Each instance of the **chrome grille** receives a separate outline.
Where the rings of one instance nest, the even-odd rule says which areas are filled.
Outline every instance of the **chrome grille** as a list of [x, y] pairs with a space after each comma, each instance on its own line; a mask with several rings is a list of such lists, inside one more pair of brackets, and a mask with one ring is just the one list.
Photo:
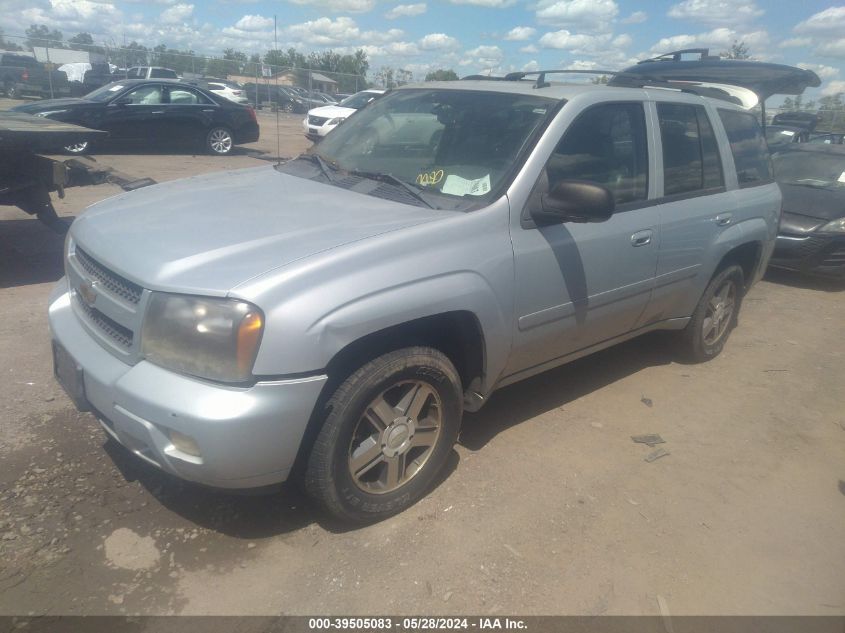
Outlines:
[[308, 115], [308, 124], [316, 126], [322, 126], [329, 119], [325, 117], [314, 116]]
[[141, 301], [142, 287], [105, 268], [81, 249], [77, 247], [75, 251], [76, 259], [85, 273], [98, 282], [105, 290], [131, 304], [136, 305]]
[[89, 321], [108, 337], [112, 341], [120, 347], [126, 350], [132, 349], [134, 335], [132, 331], [116, 322], [96, 309], [87, 305], [82, 301], [77, 298], [77, 303]]

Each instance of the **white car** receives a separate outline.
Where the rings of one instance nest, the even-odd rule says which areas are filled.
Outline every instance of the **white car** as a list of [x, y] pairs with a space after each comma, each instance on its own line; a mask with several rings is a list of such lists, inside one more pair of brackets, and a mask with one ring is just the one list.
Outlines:
[[241, 89], [235, 84], [219, 82], [208, 82], [208, 90], [213, 93], [240, 104], [250, 104], [249, 100], [245, 94], [244, 90]]
[[335, 105], [329, 105], [308, 110], [306, 118], [302, 121], [305, 135], [313, 141], [323, 137], [354, 112], [385, 93], [385, 90], [368, 89], [354, 94]]

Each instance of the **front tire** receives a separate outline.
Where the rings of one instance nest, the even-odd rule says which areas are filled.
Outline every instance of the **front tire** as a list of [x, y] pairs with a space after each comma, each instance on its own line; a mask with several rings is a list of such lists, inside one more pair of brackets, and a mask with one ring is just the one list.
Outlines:
[[230, 154], [234, 147], [234, 142], [232, 134], [228, 128], [222, 127], [214, 127], [207, 132], [205, 143], [207, 151], [212, 154], [222, 156]]
[[745, 289], [743, 269], [739, 266], [733, 265], [720, 270], [711, 280], [701, 298], [690, 321], [683, 332], [684, 350], [687, 356], [695, 362], [702, 362], [712, 359], [720, 353], [738, 321], [738, 315]]
[[345, 522], [364, 524], [384, 519], [413, 505], [425, 494], [445, 465], [457, 437], [462, 414], [462, 392], [460, 379], [453, 365], [444, 354], [432, 348], [414, 347], [390, 352], [362, 366], [339, 386], [326, 404], [328, 413], [307, 460], [303, 480], [306, 492], [332, 516]]

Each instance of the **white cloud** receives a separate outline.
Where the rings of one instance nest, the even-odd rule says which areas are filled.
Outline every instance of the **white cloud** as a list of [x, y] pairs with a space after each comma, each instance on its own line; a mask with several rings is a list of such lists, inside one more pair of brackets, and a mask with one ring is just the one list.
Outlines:
[[536, 33], [536, 29], [531, 27], [517, 26], [510, 30], [504, 37], [505, 40], [512, 41], [525, 41], [531, 39]]
[[839, 6], [837, 7], [831, 7], [815, 14], [800, 23], [794, 27], [794, 32], [802, 34], [820, 34], [841, 35], [845, 30], [845, 6]]
[[460, 44], [459, 41], [455, 38], [442, 33], [433, 33], [425, 36], [419, 40], [419, 47], [424, 50], [446, 50], [459, 48]]
[[626, 48], [630, 46], [633, 40], [630, 35], [626, 34], [621, 34], [614, 38], [611, 43], [613, 47], [618, 49], [622, 48]]
[[465, 52], [465, 59], [461, 61], [461, 65], [469, 65], [473, 64], [480, 65], [486, 68], [493, 68], [498, 67], [504, 57], [503, 51], [498, 46], [482, 45]]
[[273, 27], [274, 21], [272, 18], [248, 14], [241, 17], [235, 25], [235, 28], [240, 30], [249, 32], [266, 30]]
[[816, 55], [827, 57], [841, 58], [845, 58], [845, 38], [841, 38], [823, 42], [814, 51]]
[[532, 54], [539, 52], [539, 48], [535, 45], [534, 44], [530, 44], [520, 48], [519, 51], [523, 53]]
[[401, 17], [412, 17], [426, 13], [427, 9], [427, 3], [422, 3], [408, 4], [395, 6], [384, 14], [384, 18], [391, 20]]
[[620, 23], [627, 24], [638, 24], [647, 21], [647, 14], [643, 11], [636, 11], [626, 18], [622, 19]]
[[769, 46], [769, 37], [767, 32], [762, 30], [750, 32], [739, 32], [733, 29], [722, 27], [707, 32], [696, 34], [684, 34], [661, 38], [650, 50], [654, 53], [664, 53], [687, 48], [710, 48], [714, 54], [727, 49], [736, 41], [744, 42], [749, 48], [753, 57], [759, 50]]
[[315, 20], [293, 25], [285, 29], [285, 34], [288, 38], [309, 46], [347, 46], [359, 42], [364, 42], [370, 45], [377, 45], [395, 41], [405, 35], [401, 29], [391, 29], [384, 31], [362, 31], [351, 17], [342, 16], [333, 20], [327, 17], [322, 17]]
[[831, 96], [840, 93], [845, 93], [845, 81], [841, 80], [835, 80], [829, 82], [826, 86], [822, 88], [821, 92], [822, 96]]
[[185, 22], [192, 16], [194, 8], [194, 4], [179, 3], [181, 4], [176, 4], [164, 10], [161, 14], [159, 20], [165, 24], [177, 24]]
[[504, 8], [515, 4], [516, 0], [449, 0], [454, 4], [464, 4], [477, 6], [491, 8]]
[[384, 53], [388, 55], [399, 56], [415, 56], [420, 54], [419, 48], [416, 43], [406, 42], [394, 42], [386, 45], [383, 49]]
[[785, 40], [780, 43], [780, 47], [784, 48], [799, 47], [806, 47], [812, 45], [812, 39], [807, 37], [801, 38], [793, 38]]
[[795, 65], [800, 68], [814, 71], [822, 80], [830, 79], [838, 75], [840, 71], [839, 69], [831, 66], [821, 64], [807, 63], [800, 62]]
[[363, 13], [371, 11], [375, 6], [376, 0], [289, 0], [295, 4], [314, 6], [318, 8], [337, 13]]
[[567, 30], [563, 29], [558, 31], [546, 33], [540, 38], [539, 43], [541, 47], [546, 48], [568, 50], [575, 54], [583, 55], [596, 53], [607, 47], [610, 44], [611, 36], [607, 34], [592, 35], [583, 33], [572, 33]]
[[571, 26], [606, 30], [610, 30], [610, 22], [618, 15], [619, 9], [617, 3], [613, 0], [540, 0], [537, 5], [536, 16], [539, 22], [558, 26]]
[[748, 23], [763, 15], [764, 11], [758, 7], [753, 0], [686, 0], [669, 8], [668, 15], [673, 18], [686, 20], [707, 25], [719, 26], [735, 25], [739, 23]]
[[576, 60], [566, 65], [565, 69], [570, 70], [595, 70], [598, 66], [597, 62], [590, 60]]
[[535, 60], [531, 60], [525, 64], [522, 68], [522, 72], [531, 72], [539, 70], [539, 63]]

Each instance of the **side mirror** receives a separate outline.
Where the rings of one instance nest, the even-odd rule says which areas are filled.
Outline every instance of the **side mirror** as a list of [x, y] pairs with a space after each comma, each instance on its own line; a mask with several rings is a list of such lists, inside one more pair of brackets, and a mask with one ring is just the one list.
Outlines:
[[572, 180], [565, 180], [560, 182], [549, 192], [541, 195], [539, 207], [531, 209], [531, 215], [537, 224], [551, 224], [565, 222], [603, 222], [609, 219], [614, 213], [615, 205], [613, 194], [606, 188], [591, 182]]
[[125, 106], [131, 104], [132, 104], [132, 98], [128, 96], [127, 96], [116, 99], [114, 102], [111, 102], [115, 105], [120, 106]]

